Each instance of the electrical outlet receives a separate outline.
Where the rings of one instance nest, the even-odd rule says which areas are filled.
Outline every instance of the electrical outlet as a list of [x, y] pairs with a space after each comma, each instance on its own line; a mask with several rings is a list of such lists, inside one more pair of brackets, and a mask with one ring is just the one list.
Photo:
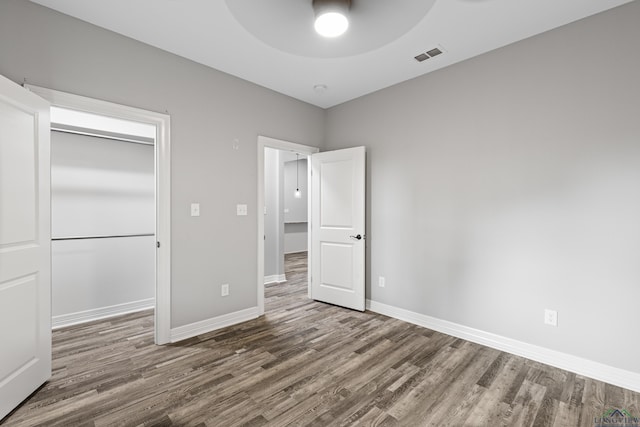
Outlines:
[[229, 294], [229, 284], [222, 284], [221, 287], [221, 296], [228, 296]]
[[544, 323], [551, 326], [557, 327], [558, 325], [558, 315], [557, 311], [548, 309], [545, 309], [544, 314]]
[[386, 277], [380, 276], [379, 277], [378, 283], [379, 287], [384, 288], [386, 283], [385, 278]]
[[246, 204], [238, 204], [237, 207], [237, 216], [247, 216], [248, 213], [247, 206]]

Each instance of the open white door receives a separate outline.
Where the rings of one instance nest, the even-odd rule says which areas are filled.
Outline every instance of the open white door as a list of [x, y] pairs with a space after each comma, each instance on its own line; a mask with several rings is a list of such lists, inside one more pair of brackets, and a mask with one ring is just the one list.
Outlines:
[[365, 307], [365, 147], [347, 149], [318, 153], [311, 156], [312, 173], [311, 210], [311, 295], [312, 299], [362, 311]]
[[4, 417], [48, 379], [51, 375], [50, 210], [50, 138], [49, 105], [46, 101], [0, 75], [0, 343], [0, 420]]

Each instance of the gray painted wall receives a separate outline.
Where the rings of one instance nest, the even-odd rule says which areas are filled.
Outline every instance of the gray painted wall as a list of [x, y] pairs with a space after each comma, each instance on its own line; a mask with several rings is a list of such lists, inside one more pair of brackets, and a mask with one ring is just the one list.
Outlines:
[[[306, 223], [308, 218], [308, 209], [307, 160], [301, 158], [300, 160], [288, 161], [284, 163], [284, 223]], [[295, 197], [296, 188], [300, 190], [301, 195], [300, 199]]]
[[[640, 322], [640, 114], [640, 24], [640, 2], [632, 3], [330, 109], [327, 118], [327, 149], [365, 145], [368, 151], [368, 265], [367, 296], [373, 300], [640, 373], [640, 345], [635, 331]], [[543, 325], [544, 308], [559, 310], [559, 327]], [[386, 288], [376, 286], [379, 275], [386, 276]]]
[[286, 254], [302, 252], [308, 251], [308, 222], [297, 222], [295, 223], [284, 223], [284, 253]]
[[[25, 79], [32, 84], [155, 111], [168, 112], [171, 117], [172, 177], [172, 328], [256, 306], [257, 246], [257, 138], [259, 134], [319, 147], [324, 139], [325, 111], [239, 79], [23, 0], [3, 0], [0, 4], [0, 73], [21, 84]], [[246, 203], [250, 211], [247, 217], [236, 216], [237, 203]], [[190, 205], [193, 201], [201, 204], [201, 217], [190, 217]], [[230, 283], [230, 296], [220, 298], [221, 283]], [[237, 138], [240, 146], [237, 151], [232, 146]]]
[[[308, 190], [307, 177], [308, 171], [306, 158], [301, 158], [298, 160], [289, 161], [284, 163], [284, 254], [307, 251], [308, 243], [308, 229], [307, 225], [308, 215]], [[294, 195], [297, 187], [301, 193], [301, 198], [295, 198]]]

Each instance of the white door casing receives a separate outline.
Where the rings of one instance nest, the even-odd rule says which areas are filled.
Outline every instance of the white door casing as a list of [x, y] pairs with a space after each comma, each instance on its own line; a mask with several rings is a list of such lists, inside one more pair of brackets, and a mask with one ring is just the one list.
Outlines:
[[50, 198], [50, 156], [49, 103], [0, 75], [0, 343], [0, 420], [48, 379], [51, 375], [51, 311]]
[[310, 256], [311, 280], [311, 295], [313, 299], [361, 311], [365, 310], [365, 147], [356, 147], [347, 149], [318, 153], [311, 156], [312, 173], [311, 180], [311, 252]]

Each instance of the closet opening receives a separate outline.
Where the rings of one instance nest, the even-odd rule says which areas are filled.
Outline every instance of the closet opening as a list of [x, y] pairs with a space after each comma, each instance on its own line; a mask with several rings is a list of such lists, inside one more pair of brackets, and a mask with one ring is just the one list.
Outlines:
[[[170, 115], [31, 85], [24, 86], [51, 103], [52, 124], [52, 202], [52, 309], [54, 327], [76, 324], [154, 307], [154, 343], [159, 344], [171, 343], [171, 174]], [[144, 282], [143, 290], [125, 287], [117, 275], [129, 273], [128, 283]], [[134, 251], [143, 251], [143, 258], [129, 257]], [[84, 279], [65, 277], [75, 271]], [[101, 286], [91, 291], [90, 281]], [[136, 161], [144, 158], [144, 167]]]
[[52, 264], [52, 327], [57, 328], [155, 308], [155, 275], [156, 227], [154, 151], [156, 130], [153, 125], [108, 117], [57, 107], [51, 107], [51, 188]]

